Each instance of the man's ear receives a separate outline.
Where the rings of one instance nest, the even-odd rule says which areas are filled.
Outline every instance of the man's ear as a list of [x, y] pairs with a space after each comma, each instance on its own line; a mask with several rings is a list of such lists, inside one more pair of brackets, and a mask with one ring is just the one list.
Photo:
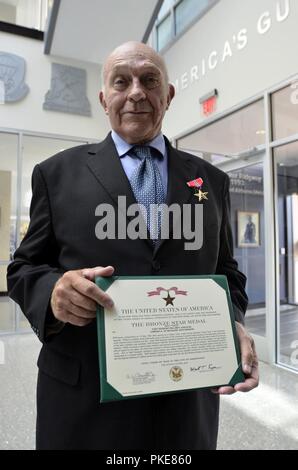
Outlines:
[[168, 91], [167, 102], [167, 110], [169, 107], [171, 102], [175, 95], [175, 89], [174, 85], [170, 83], [168, 86], [169, 87]]
[[99, 94], [99, 99], [101, 104], [104, 109], [106, 114], [109, 115], [108, 110], [104, 95], [104, 92], [101, 90]]

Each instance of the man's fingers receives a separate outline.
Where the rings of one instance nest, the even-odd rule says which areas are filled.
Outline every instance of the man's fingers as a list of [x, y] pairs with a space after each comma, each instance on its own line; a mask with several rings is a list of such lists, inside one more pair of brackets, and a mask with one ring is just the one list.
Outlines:
[[244, 327], [240, 324], [236, 322], [237, 332], [239, 340], [241, 353], [242, 369], [245, 374], [250, 375], [251, 373], [255, 355], [255, 347], [253, 338], [247, 333]]
[[112, 276], [112, 275], [114, 271], [114, 267], [110, 266], [106, 266], [108, 267], [98, 267], [83, 269], [82, 272], [83, 277], [92, 281], [94, 281], [95, 277], [99, 276], [106, 277]]
[[256, 379], [252, 378], [249, 378], [244, 381], [246, 382], [236, 384], [234, 388], [236, 392], [248, 392], [257, 387], [258, 386], [258, 382]]
[[230, 395], [235, 393], [235, 391], [234, 387], [228, 386], [223, 386], [216, 389], [211, 389], [212, 393], [222, 395]]
[[70, 302], [78, 307], [80, 307], [91, 312], [95, 312], [96, 311], [96, 307], [97, 305], [95, 301], [85, 296], [84, 296], [74, 289], [72, 288], [70, 292], [70, 296], [69, 298]]
[[249, 337], [248, 338], [244, 338], [241, 344], [241, 354], [242, 368], [244, 373], [248, 375], [250, 375], [252, 371], [252, 368], [254, 356], [254, 352], [253, 350], [251, 341]]
[[72, 282], [72, 287], [84, 296], [94, 300], [97, 303], [107, 308], [112, 308], [114, 304], [112, 300], [108, 295], [92, 282], [84, 278], [78, 277]]
[[[112, 299], [93, 282], [96, 275], [109, 276], [113, 274], [114, 268], [110, 266], [104, 268], [100, 267], [83, 270], [71, 271], [66, 272], [57, 282], [53, 290], [51, 298], [51, 306], [54, 317], [65, 323], [68, 322], [78, 326], [83, 326], [91, 321], [95, 317], [96, 307], [98, 303], [106, 308], [110, 309], [114, 306]], [[76, 318], [81, 318], [86, 320], [81, 324]], [[69, 320], [69, 315], [76, 315], [75, 319]], [[87, 275], [83, 277], [84, 271], [87, 271]], [[90, 276], [90, 280], [86, 277]]]
[[259, 383], [259, 377], [258, 360], [253, 339], [246, 331], [242, 325], [236, 323], [237, 327], [237, 331], [241, 350], [242, 364], [242, 368], [246, 376], [246, 378], [244, 382], [236, 384], [234, 387], [228, 386], [223, 386], [216, 389], [210, 389], [213, 393], [221, 395], [230, 395], [236, 392], [248, 392], [257, 387]]
[[259, 375], [258, 360], [256, 355], [255, 355], [252, 367], [250, 376], [246, 378], [245, 382], [241, 383], [235, 385], [235, 389], [236, 391], [247, 392], [258, 386], [259, 382]]
[[91, 320], [93, 319], [88, 319], [80, 317], [77, 316], [70, 312], [66, 312], [66, 323], [69, 323], [75, 326], [82, 327], [86, 326], [93, 321]]
[[91, 312], [90, 310], [86, 310], [85, 308], [79, 307], [75, 305], [71, 302], [69, 302], [67, 306], [67, 311], [72, 314], [78, 317], [88, 319], [94, 319], [96, 316], [96, 311]]
[[253, 365], [252, 369], [252, 373], [251, 376], [246, 379], [245, 382], [236, 384], [234, 388], [235, 388], [235, 391], [240, 392], [248, 392], [257, 387], [259, 383], [259, 378], [258, 367]]
[[257, 387], [258, 387], [259, 383], [259, 373], [258, 358], [255, 349], [253, 344], [254, 356], [253, 362], [251, 368], [251, 373], [246, 378], [244, 382], [236, 384], [234, 388], [236, 392], [248, 392]]

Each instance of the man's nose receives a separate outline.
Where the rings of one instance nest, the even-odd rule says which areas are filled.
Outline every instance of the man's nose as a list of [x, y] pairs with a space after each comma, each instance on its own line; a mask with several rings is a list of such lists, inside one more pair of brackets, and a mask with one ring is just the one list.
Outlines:
[[134, 79], [132, 83], [129, 92], [128, 99], [137, 102], [143, 100], [146, 98], [146, 94], [145, 93], [142, 85], [138, 79]]

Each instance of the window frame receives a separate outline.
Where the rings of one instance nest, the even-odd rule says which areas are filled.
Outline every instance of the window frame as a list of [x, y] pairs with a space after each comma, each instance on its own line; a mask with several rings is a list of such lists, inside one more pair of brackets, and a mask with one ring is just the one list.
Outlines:
[[40, 30], [29, 28], [11, 23], [0, 21], [0, 31], [3, 32], [16, 35], [43, 41], [44, 37], [44, 32]]
[[[185, 0], [176, 0], [172, 5], [170, 9], [155, 23], [154, 32], [154, 45], [156, 50], [160, 53], [164, 53], [184, 34], [200, 19], [212, 8], [221, 0], [209, 0], [209, 3], [201, 12], [194, 16], [186, 26], [176, 35], [176, 29], [175, 14], [176, 8]], [[158, 28], [163, 21], [168, 17], [169, 14], [171, 17], [171, 39], [162, 49], [158, 49]]]

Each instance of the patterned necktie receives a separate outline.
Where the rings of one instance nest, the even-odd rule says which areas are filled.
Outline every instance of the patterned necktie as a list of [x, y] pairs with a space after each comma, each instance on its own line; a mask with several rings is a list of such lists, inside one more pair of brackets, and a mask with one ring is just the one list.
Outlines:
[[[137, 201], [144, 206], [146, 210], [146, 214], [142, 214], [147, 217], [147, 225], [152, 241], [156, 243], [160, 234], [161, 220], [161, 214], [158, 210], [158, 205], [165, 202], [165, 195], [161, 177], [157, 164], [153, 159], [150, 147], [146, 146], [134, 146], [132, 151], [141, 161], [132, 174], [130, 179], [130, 183]], [[150, 215], [150, 206], [151, 208], [151, 218]]]

